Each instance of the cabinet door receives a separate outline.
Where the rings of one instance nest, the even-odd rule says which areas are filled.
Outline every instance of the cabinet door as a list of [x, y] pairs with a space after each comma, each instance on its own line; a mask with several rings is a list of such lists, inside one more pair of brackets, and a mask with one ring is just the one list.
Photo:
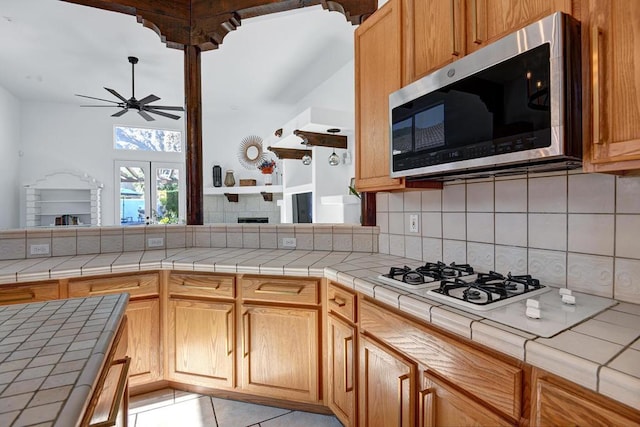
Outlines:
[[591, 111], [591, 120], [585, 120], [585, 135], [591, 135], [590, 141], [585, 138], [585, 170], [592, 172], [627, 171], [640, 169], [640, 75], [640, 1], [594, 0], [584, 1], [583, 8], [587, 8], [582, 21], [583, 55], [583, 78], [585, 111]]
[[401, 88], [402, 78], [401, 0], [390, 0], [355, 30], [355, 68], [356, 102], [356, 187], [361, 191], [400, 188], [404, 180], [390, 178], [389, 94]]
[[434, 426], [481, 426], [485, 425], [498, 426], [508, 426], [517, 424], [505, 419], [487, 407], [467, 397], [456, 389], [437, 380], [427, 372], [423, 372], [423, 388], [420, 392], [420, 409], [419, 414], [421, 427]]
[[637, 411], [633, 411], [621, 405], [607, 401], [601, 396], [574, 385], [562, 385], [563, 381], [558, 381], [553, 377], [539, 376], [535, 373], [533, 383], [531, 425], [542, 426], [574, 425], [603, 426], [640, 426], [640, 416]]
[[313, 309], [255, 306], [244, 305], [242, 317], [243, 350], [242, 363], [243, 367], [242, 388], [248, 392], [296, 401], [317, 402], [319, 393], [318, 379], [319, 361], [318, 309]]
[[571, 0], [530, 0], [524, 1], [502, 0], [467, 0], [467, 53], [470, 53], [485, 45], [555, 12], [560, 11], [572, 14]]
[[331, 315], [329, 315], [328, 320], [328, 406], [346, 427], [355, 425], [356, 404], [355, 381], [355, 355], [354, 350], [355, 328]]
[[363, 335], [359, 338], [359, 353], [360, 357], [359, 372], [359, 425], [365, 427], [410, 427], [415, 426], [416, 366], [411, 362], [375, 343]]
[[128, 341], [128, 354], [131, 358], [130, 373], [130, 383], [131, 387], [157, 381], [162, 379], [161, 360], [159, 298], [129, 301], [126, 312], [129, 326]]
[[408, 84], [436, 69], [440, 68], [464, 55], [466, 49], [464, 36], [465, 32], [465, 16], [463, 6], [463, 0], [406, 0], [408, 5], [408, 10], [403, 15], [404, 27], [409, 29], [404, 41], [408, 74], [407, 72], [402, 84]]
[[199, 302], [172, 298], [169, 302], [169, 332], [167, 346], [167, 353], [170, 379], [196, 385], [211, 387], [223, 387], [232, 388], [234, 384], [234, 307], [233, 303]]

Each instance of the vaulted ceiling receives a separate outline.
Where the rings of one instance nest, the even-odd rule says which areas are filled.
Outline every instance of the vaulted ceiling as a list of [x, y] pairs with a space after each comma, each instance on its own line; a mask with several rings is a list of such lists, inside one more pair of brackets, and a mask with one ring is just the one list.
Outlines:
[[[180, 105], [184, 96], [183, 69], [183, 51], [166, 47], [157, 33], [137, 22], [137, 16], [55, 0], [0, 0], [0, 39], [12, 41], [0, 45], [0, 84], [20, 99], [80, 104], [89, 103], [73, 95], [77, 93], [110, 99], [103, 86], [113, 88], [127, 97], [131, 90], [131, 70], [126, 56], [136, 56], [141, 59], [136, 68], [136, 94], [139, 98], [152, 92], [162, 98], [158, 105]], [[225, 111], [252, 108], [267, 107], [272, 103], [288, 103], [293, 104], [353, 58], [353, 26], [342, 13], [324, 11], [321, 4], [242, 20], [242, 25], [227, 35], [219, 49], [202, 53], [203, 107], [206, 112]], [[181, 0], [161, 3], [185, 3], [189, 0]]]

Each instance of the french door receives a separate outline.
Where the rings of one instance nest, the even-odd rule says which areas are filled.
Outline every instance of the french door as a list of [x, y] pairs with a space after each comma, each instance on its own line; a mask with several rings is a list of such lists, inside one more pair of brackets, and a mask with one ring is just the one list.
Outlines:
[[160, 223], [165, 224], [184, 223], [186, 202], [185, 193], [185, 177], [183, 164], [167, 162], [123, 161], [115, 161], [115, 196], [116, 222], [118, 217], [122, 226]]

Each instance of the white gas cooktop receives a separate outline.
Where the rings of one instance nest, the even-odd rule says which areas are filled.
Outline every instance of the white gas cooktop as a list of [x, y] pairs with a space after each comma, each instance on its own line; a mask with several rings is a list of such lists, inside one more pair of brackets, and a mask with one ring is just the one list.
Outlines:
[[[376, 281], [406, 289], [412, 293], [426, 297], [436, 302], [468, 312], [473, 314], [538, 336], [547, 338], [555, 335], [617, 304], [616, 300], [578, 292], [572, 293], [575, 298], [575, 305], [563, 304], [558, 288], [548, 286], [528, 293], [522, 299], [514, 298], [496, 302], [486, 306], [478, 306], [464, 301], [454, 300], [432, 291], [439, 287], [439, 281], [433, 281], [417, 285], [408, 284], [382, 276], [378, 276]], [[540, 319], [528, 318], [525, 313], [527, 299], [538, 301], [540, 310]]]

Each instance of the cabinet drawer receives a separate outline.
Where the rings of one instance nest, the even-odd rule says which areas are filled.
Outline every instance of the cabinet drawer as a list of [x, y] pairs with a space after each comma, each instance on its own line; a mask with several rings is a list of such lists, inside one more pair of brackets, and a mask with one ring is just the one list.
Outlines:
[[319, 281], [315, 279], [289, 278], [275, 277], [270, 278], [260, 277], [242, 277], [242, 296], [243, 300], [267, 301], [278, 302], [302, 304], [319, 304]]
[[53, 300], [59, 298], [59, 290], [57, 282], [45, 282], [47, 283], [11, 285], [0, 285], [0, 305], [18, 304], [35, 302]]
[[157, 296], [159, 293], [159, 281], [157, 273], [150, 274], [130, 275], [113, 277], [73, 280], [69, 280], [69, 297], [80, 297], [111, 294], [128, 292], [131, 298], [138, 297]]
[[235, 296], [234, 277], [230, 276], [202, 274], [187, 273], [189, 274], [171, 273], [169, 280], [169, 291], [170, 295], [188, 296], [197, 297], [232, 298]]
[[356, 295], [331, 283], [329, 283], [327, 294], [327, 307], [329, 311], [339, 315], [352, 322], [356, 323]]
[[367, 301], [360, 300], [360, 328], [387, 344], [410, 357], [476, 398], [491, 405], [513, 419], [520, 419], [522, 408], [522, 389], [523, 373], [522, 369], [476, 348], [399, 316]]

